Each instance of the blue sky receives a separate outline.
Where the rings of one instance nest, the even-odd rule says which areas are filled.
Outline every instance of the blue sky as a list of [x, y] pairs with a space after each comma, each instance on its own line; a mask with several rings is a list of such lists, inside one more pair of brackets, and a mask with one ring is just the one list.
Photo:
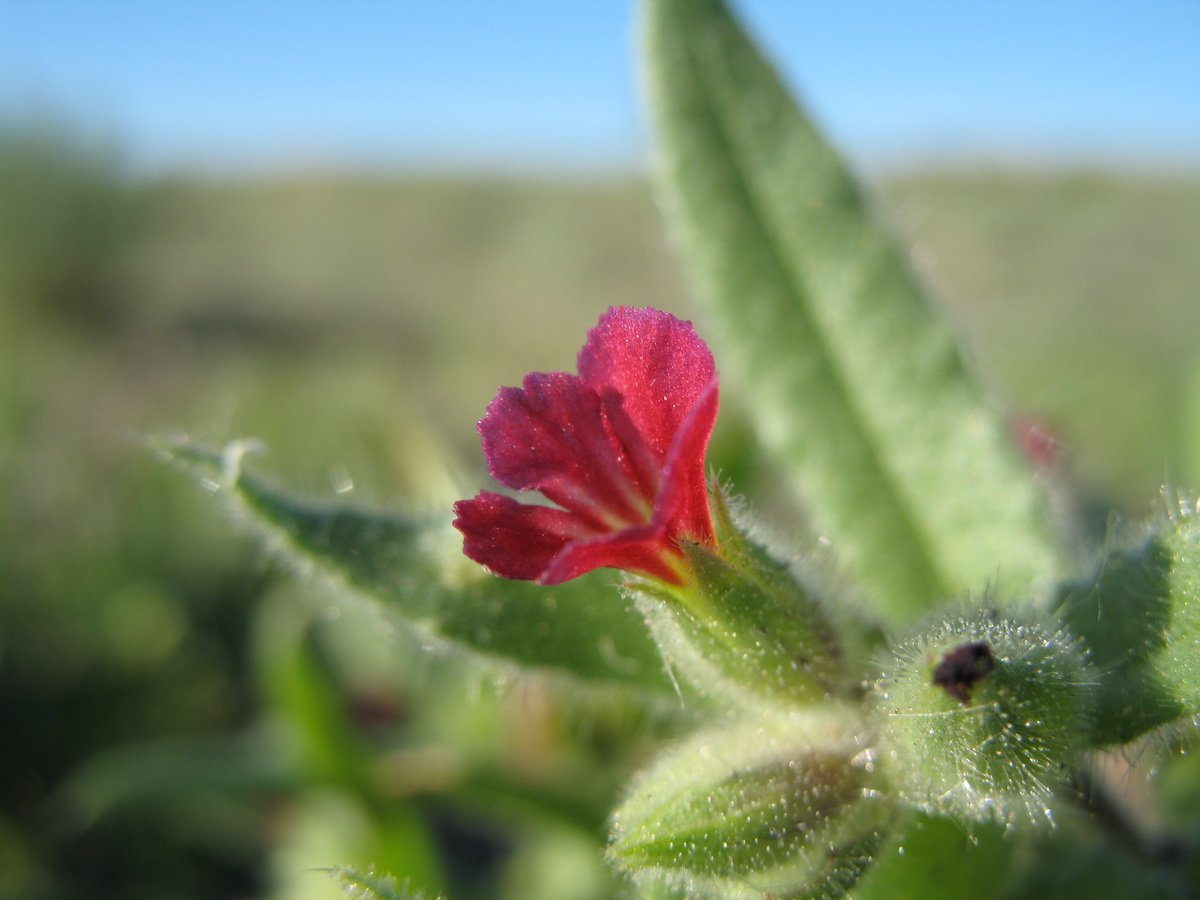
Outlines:
[[[633, 5], [627, 0], [351, 0], [340, 3], [262, 0], [0, 0], [0, 108], [21, 110], [45, 102], [91, 126], [115, 132], [139, 165], [154, 169], [193, 165], [222, 169], [254, 169], [276, 165], [348, 164], [495, 167], [622, 167], [640, 164], [647, 141], [637, 93], [633, 44]], [[805, 0], [740, 0], [736, 6], [833, 140], [863, 166], [903, 162], [924, 156], [1093, 162], [1138, 160], [1200, 166], [1200, 0], [852, 0], [818, 3]]]

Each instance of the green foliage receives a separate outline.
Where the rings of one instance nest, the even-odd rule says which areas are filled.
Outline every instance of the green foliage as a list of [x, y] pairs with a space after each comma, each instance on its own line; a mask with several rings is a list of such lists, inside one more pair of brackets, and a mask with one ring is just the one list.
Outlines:
[[[1093, 835], [1073, 829], [1064, 829], [1038, 845], [1023, 871], [1005, 893], [1006, 900], [1076, 900], [1080, 897], [1103, 897], [1115, 900], [1186, 900], [1195, 896], [1197, 882], [1195, 868], [1190, 873], [1181, 868], [1174, 872], [1163, 866], [1148, 866], [1134, 854], [1117, 852], [1096, 842]], [[1174, 852], [1169, 848], [1163, 848], [1167, 854]]]
[[334, 508], [305, 504], [243, 472], [240, 460], [248, 445], [237, 442], [218, 454], [193, 445], [160, 441], [155, 444], [170, 459], [197, 467], [205, 482], [226, 492], [245, 521], [278, 545], [295, 563], [311, 566], [340, 580], [417, 634], [429, 649], [467, 649], [490, 661], [562, 672], [593, 683], [632, 687], [653, 697], [665, 697], [670, 689], [655, 649], [637, 618], [618, 599], [603, 575], [580, 579], [549, 589], [527, 583], [495, 579], [461, 557], [461, 538], [445, 518], [418, 519], [348, 507]]
[[731, 728], [697, 733], [665, 752], [653, 768], [638, 778], [626, 802], [615, 812], [611, 856], [650, 884], [660, 881], [686, 891], [687, 896], [750, 898], [766, 893], [780, 897], [840, 897], [865, 869], [890, 828], [891, 808], [871, 787], [874, 779], [862, 751], [865, 735], [854, 713], [844, 710], [751, 716]]
[[854, 900], [909, 900], [913, 898], [951, 898], [970, 897], [976, 900], [988, 900], [1005, 895], [1009, 873], [1019, 844], [1000, 825], [975, 823], [968, 831], [959, 820], [921, 814], [912, 815], [896, 829], [894, 838], [880, 851], [853, 891]]
[[776, 76], [718, 0], [652, 0], [646, 4], [647, 90], [659, 141], [660, 181], [700, 298], [711, 314], [718, 358], [743, 391], [762, 441], [782, 459], [818, 524], [838, 548], [839, 557], [868, 588], [880, 614], [891, 624], [909, 623], [939, 600], [992, 581], [1006, 590], [1024, 591], [1056, 571], [1037, 492], [1007, 442], [1003, 426], [964, 368], [956, 340], [913, 281], [889, 236], [877, 223], [838, 158], [797, 109]]
[[1106, 553], [1089, 578], [1066, 583], [1062, 589], [1062, 613], [1067, 624], [1085, 641], [1092, 662], [1101, 676], [1096, 683], [1091, 743], [1097, 746], [1128, 743], [1152, 729], [1185, 716], [1200, 713], [1200, 666], [1195, 653], [1186, 651], [1200, 642], [1200, 558], [1196, 552], [1200, 534], [1194, 503], [1180, 497], [1169, 518], [1131, 547], [1116, 546]]
[[334, 879], [345, 889], [346, 900], [436, 900], [420, 892], [411, 892], [405, 888], [401, 888], [393, 877], [377, 875], [373, 872], [361, 873], [356, 870], [347, 868], [339, 868], [332, 871]]
[[1154, 656], [1173, 697], [1177, 698], [1187, 715], [1200, 715], [1200, 653], [1195, 652], [1200, 646], [1200, 510], [1195, 501], [1180, 499], [1169, 526], [1164, 529], [1161, 539], [1166, 549], [1169, 566], [1166, 573], [1166, 594], [1170, 610], [1170, 624], [1166, 630], [1162, 647]]

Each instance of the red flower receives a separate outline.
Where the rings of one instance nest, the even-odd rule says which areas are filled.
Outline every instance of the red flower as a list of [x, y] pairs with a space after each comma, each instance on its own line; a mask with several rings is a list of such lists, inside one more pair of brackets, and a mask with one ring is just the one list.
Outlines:
[[555, 585], [600, 567], [614, 567], [679, 585], [686, 581], [680, 538], [711, 545], [715, 542], [703, 461], [718, 409], [717, 379], [711, 352], [689, 324], [658, 310], [614, 307], [602, 316], [578, 356], [578, 376], [560, 372], [526, 375], [522, 388], [502, 387], [478, 427], [491, 474], [510, 489], [538, 491], [557, 506], [527, 505], [489, 490], [455, 504], [455, 526], [464, 534], [464, 553], [500, 576]]

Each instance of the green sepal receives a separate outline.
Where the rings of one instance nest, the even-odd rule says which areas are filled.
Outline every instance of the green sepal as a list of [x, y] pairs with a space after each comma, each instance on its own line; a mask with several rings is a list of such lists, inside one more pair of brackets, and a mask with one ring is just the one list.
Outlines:
[[1162, 538], [1170, 563], [1166, 584], [1170, 605], [1170, 621], [1162, 648], [1155, 656], [1156, 668], [1186, 715], [1200, 715], [1200, 505], [1194, 500], [1180, 499], [1172, 512], [1171, 526], [1164, 531]]
[[669, 885], [693, 896], [735, 898], [839, 896], [852, 885], [873, 858], [891, 827], [892, 809], [880, 788], [862, 722], [856, 714], [833, 705], [818, 711], [774, 712], [743, 720], [729, 728], [698, 732], [664, 753], [652, 769], [636, 780], [629, 796], [614, 815], [610, 857], [641, 881]]
[[[884, 759], [901, 798], [914, 809], [980, 821], [1053, 823], [1051, 796], [1065, 781], [1086, 744], [1091, 712], [1091, 690], [1096, 677], [1077, 638], [1064, 631], [988, 609], [936, 621], [894, 646], [869, 696], [872, 722], [885, 750]], [[987, 666], [971, 666], [975, 648], [986, 646]]]
[[1083, 639], [1100, 677], [1094, 690], [1094, 708], [1088, 742], [1097, 747], [1124, 744], [1157, 727], [1183, 717], [1200, 713], [1200, 525], [1193, 502], [1180, 500], [1171, 517], [1138, 542], [1109, 550], [1092, 576], [1065, 584], [1059, 595], [1064, 622]]
[[647, 582], [628, 586], [671, 668], [707, 695], [742, 705], [749, 695], [772, 702], [809, 704], [848, 694], [852, 688], [844, 671], [843, 651], [816, 589], [747, 535], [748, 525], [734, 520], [724, 495], [718, 490], [713, 493], [719, 546], [714, 548], [688, 542], [683, 545], [689, 581], [679, 588]]
[[1145, 662], [1132, 662], [1100, 673], [1091, 694], [1093, 715], [1087, 720], [1086, 745], [1095, 748], [1122, 746], [1155, 729], [1181, 718], [1184, 714], [1184, 706], [1180, 703], [1176, 690], [1164, 680], [1163, 673], [1153, 665]]

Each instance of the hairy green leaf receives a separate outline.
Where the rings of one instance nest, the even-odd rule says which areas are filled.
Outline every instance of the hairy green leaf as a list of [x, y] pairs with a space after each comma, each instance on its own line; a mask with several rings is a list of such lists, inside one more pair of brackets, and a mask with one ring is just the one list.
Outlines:
[[1186, 715], [1200, 714], [1200, 660], [1195, 648], [1200, 644], [1200, 519], [1195, 501], [1180, 498], [1169, 519], [1133, 545], [1113, 547], [1090, 577], [1065, 584], [1061, 591], [1061, 611], [1066, 624], [1085, 641], [1093, 664], [1101, 674], [1095, 687], [1090, 742], [1095, 746], [1122, 745], [1146, 732]]
[[611, 575], [595, 574], [550, 588], [491, 576], [461, 555], [461, 536], [451, 527], [449, 515], [435, 520], [380, 513], [350, 506], [322, 506], [301, 501], [242, 471], [240, 459], [247, 445], [235, 442], [220, 453], [188, 443], [160, 442], [155, 447], [188, 468], [209, 487], [226, 495], [245, 523], [294, 561], [311, 566], [373, 601], [433, 649], [465, 648], [490, 661], [569, 674], [589, 682], [627, 686], [664, 697], [672, 690], [656, 648], [641, 620], [611, 586]]
[[442, 897], [432, 898], [422, 892], [413, 892], [405, 887], [400, 886], [394, 878], [371, 871], [364, 873], [354, 869], [342, 867], [331, 870], [331, 874], [345, 890], [347, 900], [441, 900]]
[[646, 85], [658, 139], [660, 184], [700, 299], [711, 313], [710, 333], [723, 370], [741, 387], [763, 443], [777, 454], [840, 555], [893, 625], [909, 621], [947, 596], [991, 582], [1005, 593], [1023, 591], [1054, 573], [1056, 565], [1035, 484], [1011, 446], [1002, 422], [966, 371], [955, 337], [918, 288], [888, 234], [877, 224], [836, 153], [822, 140], [720, 0], [646, 0]]

